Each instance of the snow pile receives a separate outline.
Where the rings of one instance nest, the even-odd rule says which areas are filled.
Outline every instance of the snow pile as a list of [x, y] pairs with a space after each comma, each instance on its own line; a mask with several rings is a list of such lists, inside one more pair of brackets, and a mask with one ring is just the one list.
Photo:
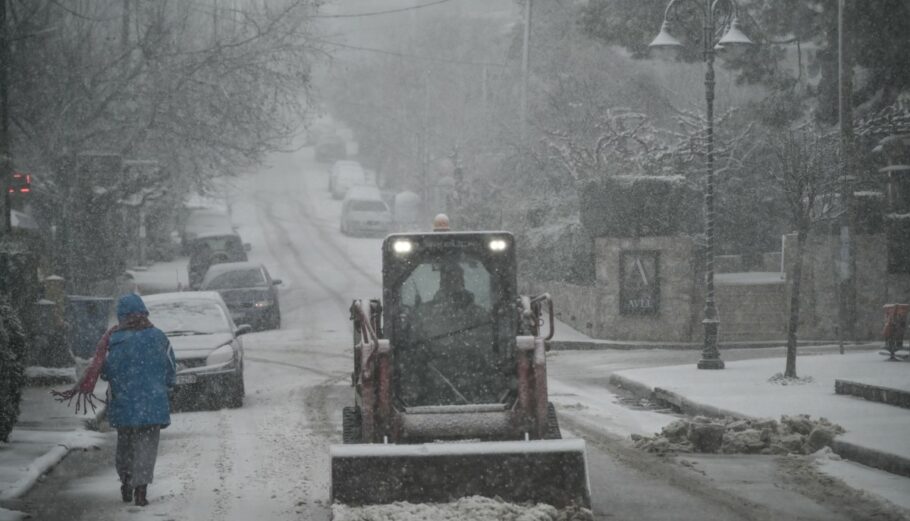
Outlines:
[[391, 504], [354, 507], [335, 503], [332, 508], [334, 521], [413, 521], [422, 520], [445, 521], [593, 521], [593, 516], [590, 510], [571, 506], [561, 510], [546, 504], [532, 504], [520, 505], [480, 496], [473, 496], [460, 499], [451, 503], [432, 503], [414, 504], [406, 502], [399, 502]]
[[11, 510], [7, 510], [0, 507], [0, 521], [19, 521], [30, 517], [27, 513]]
[[683, 452], [715, 453], [780, 454], [811, 454], [830, 445], [836, 435], [844, 433], [844, 429], [824, 418], [813, 421], [809, 415], [784, 415], [779, 422], [773, 419], [745, 419], [727, 418], [715, 420], [700, 416], [693, 419], [680, 419], [664, 427], [660, 433], [652, 437], [631, 435], [636, 447], [648, 452], [662, 454]]
[[767, 382], [782, 385], [802, 385], [814, 383], [814, 378], [810, 376], [800, 377], [788, 377], [781, 373], [777, 373], [769, 378]]
[[25, 368], [25, 376], [31, 385], [53, 385], [74, 383], [76, 380], [76, 372], [75, 367], [52, 367], [30, 366]]

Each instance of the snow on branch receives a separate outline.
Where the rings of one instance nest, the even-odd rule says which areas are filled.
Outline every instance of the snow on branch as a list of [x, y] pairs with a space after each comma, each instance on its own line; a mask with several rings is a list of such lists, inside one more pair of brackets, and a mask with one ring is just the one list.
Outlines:
[[647, 116], [627, 109], [609, 109], [597, 120], [592, 137], [583, 138], [565, 130], [547, 130], [543, 141], [548, 157], [566, 171], [576, 182], [618, 175], [649, 175], [672, 174], [671, 161], [672, 150], [664, 133], [652, 125]]
[[[675, 109], [677, 130], [665, 130], [655, 127], [646, 115], [623, 108], [607, 109], [597, 120], [592, 135], [584, 136], [570, 130], [558, 129], [548, 130], [543, 141], [549, 159], [571, 176], [576, 182], [596, 179], [608, 176], [683, 175], [690, 177], [702, 171], [706, 155], [707, 127], [704, 115], [692, 111]], [[740, 169], [755, 147], [748, 138], [754, 127], [748, 123], [739, 132], [732, 134], [715, 132], [714, 142], [716, 173]], [[727, 127], [737, 111], [731, 109], [715, 117], [715, 129]]]

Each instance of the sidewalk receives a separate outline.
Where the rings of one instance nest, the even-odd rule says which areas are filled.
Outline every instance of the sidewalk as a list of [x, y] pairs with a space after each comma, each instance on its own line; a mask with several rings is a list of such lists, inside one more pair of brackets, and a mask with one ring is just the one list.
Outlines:
[[[550, 341], [550, 345], [553, 350], [591, 350], [612, 349], [621, 350], [654, 349], [697, 350], [703, 349], [703, 342], [656, 342], [625, 340], [613, 340], [592, 338], [556, 318], [556, 329], [554, 338]], [[776, 347], [782, 344], [783, 340], [774, 340], [770, 341], [751, 341], [723, 342], [721, 347], [735, 349]], [[834, 341], [828, 340], [807, 340], [798, 342], [800, 346], [827, 346], [836, 345]], [[852, 346], [868, 344], [866, 343], [848, 344]], [[548, 326], [544, 325], [544, 332]]]
[[[26, 387], [23, 391], [20, 416], [8, 443], [0, 443], [0, 520], [18, 518], [11, 511], [1, 508], [4, 504], [25, 494], [41, 477], [58, 463], [72, 450], [92, 448], [104, 442], [104, 435], [86, 429], [85, 422], [95, 417], [92, 413], [76, 416], [72, 407], [54, 401], [50, 393], [51, 388], [65, 388], [66, 384], [54, 387]], [[100, 381], [95, 393], [103, 397], [107, 385]]]
[[[832, 450], [849, 460], [904, 476], [910, 476], [910, 410], [850, 396], [835, 394], [834, 379], [850, 379], [910, 391], [910, 364], [902, 362], [886, 362], [885, 357], [876, 352], [859, 353], [802, 355], [797, 358], [797, 373], [802, 379], [812, 378], [804, 383], [785, 385], [769, 381], [772, 376], [783, 371], [785, 362], [780, 358], [727, 362], [725, 370], [699, 370], [694, 363], [688, 365], [627, 370], [614, 373], [609, 381], [641, 396], [672, 404], [688, 414], [712, 416], [730, 416], [779, 419], [781, 415], [808, 414], [815, 418], [824, 417], [845, 428], [846, 433], [836, 438]], [[906, 488], [910, 480], [894, 477]], [[858, 468], [847, 471], [857, 475]]]
[[[104, 443], [105, 435], [86, 429], [86, 422], [97, 417], [92, 413], [76, 415], [72, 406], [55, 402], [50, 393], [51, 389], [66, 389], [73, 383], [61, 383], [54, 385], [42, 385], [43, 382], [72, 379], [73, 369], [27, 368], [26, 372], [34, 386], [24, 388], [20, 406], [21, 414], [7, 444], [0, 443], [0, 521], [23, 519], [25, 514], [15, 512], [15, 500], [28, 492], [41, 477], [61, 461], [70, 451], [92, 448]], [[174, 261], [156, 263], [148, 268], [127, 270], [133, 277], [134, 289], [141, 294], [148, 294], [176, 291], [187, 288], [186, 257], [178, 257]], [[99, 380], [95, 394], [104, 397], [107, 384]]]

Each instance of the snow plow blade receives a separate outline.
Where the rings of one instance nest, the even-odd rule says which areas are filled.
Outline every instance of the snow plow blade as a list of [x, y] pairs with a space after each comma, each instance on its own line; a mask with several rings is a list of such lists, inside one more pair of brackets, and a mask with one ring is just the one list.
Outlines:
[[540, 502], [563, 508], [571, 504], [590, 508], [590, 492], [586, 463], [585, 442], [581, 439], [552, 440], [415, 444], [406, 445], [361, 444], [331, 446], [332, 476], [331, 501], [354, 506], [405, 501], [413, 503], [443, 503], [462, 497], [474, 496], [498, 497], [511, 502]]

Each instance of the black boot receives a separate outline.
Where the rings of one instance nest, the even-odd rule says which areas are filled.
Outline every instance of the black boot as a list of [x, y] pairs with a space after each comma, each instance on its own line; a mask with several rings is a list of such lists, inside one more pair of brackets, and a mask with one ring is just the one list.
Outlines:
[[129, 477], [128, 475], [123, 478], [121, 487], [120, 488], [122, 500], [124, 502], [131, 502], [133, 499], [133, 488], [129, 484]]
[[146, 495], [147, 489], [147, 485], [141, 485], [136, 487], [134, 493], [136, 506], [147, 506], [148, 504]]

